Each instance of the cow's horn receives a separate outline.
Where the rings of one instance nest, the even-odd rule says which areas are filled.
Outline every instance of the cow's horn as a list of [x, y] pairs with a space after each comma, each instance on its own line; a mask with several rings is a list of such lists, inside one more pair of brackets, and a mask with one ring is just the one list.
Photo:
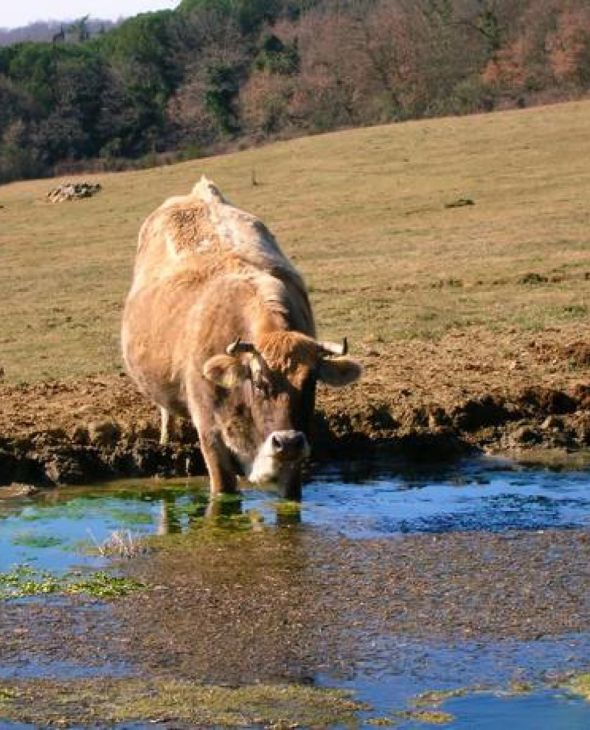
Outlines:
[[239, 336], [235, 341], [228, 345], [226, 349], [226, 353], [231, 356], [235, 355], [235, 354], [247, 352], [248, 353], [256, 353], [256, 348], [252, 343], [242, 342]]
[[348, 350], [347, 338], [344, 337], [341, 344], [330, 342], [318, 342], [320, 348], [325, 354], [329, 354], [333, 355], [342, 356], [347, 354]]

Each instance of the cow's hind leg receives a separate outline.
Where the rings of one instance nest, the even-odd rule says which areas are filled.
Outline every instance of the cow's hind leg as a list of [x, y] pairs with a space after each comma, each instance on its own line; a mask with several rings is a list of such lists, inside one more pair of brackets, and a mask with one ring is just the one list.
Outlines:
[[170, 436], [171, 431], [173, 431], [174, 424], [174, 420], [172, 414], [167, 408], [160, 406], [161, 421], [160, 444], [164, 445], [168, 444]]

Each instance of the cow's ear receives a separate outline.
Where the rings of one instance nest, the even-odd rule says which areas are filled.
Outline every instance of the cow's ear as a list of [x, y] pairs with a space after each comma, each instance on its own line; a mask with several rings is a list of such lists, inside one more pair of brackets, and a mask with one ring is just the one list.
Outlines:
[[216, 355], [207, 360], [203, 368], [203, 373], [204, 377], [219, 386], [228, 389], [232, 389], [244, 378], [245, 370], [239, 359], [228, 355]]
[[342, 387], [350, 384], [359, 379], [362, 373], [362, 366], [354, 360], [346, 358], [339, 358], [335, 359], [325, 359], [321, 361], [318, 374], [318, 379], [330, 386], [335, 387]]

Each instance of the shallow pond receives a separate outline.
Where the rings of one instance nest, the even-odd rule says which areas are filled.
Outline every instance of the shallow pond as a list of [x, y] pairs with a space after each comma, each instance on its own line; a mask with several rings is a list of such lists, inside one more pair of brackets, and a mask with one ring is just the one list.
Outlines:
[[[501, 729], [509, 719], [520, 729], [582, 730], [590, 727], [590, 705], [565, 691], [548, 688], [567, 673], [590, 667], [590, 635], [582, 615], [589, 588], [582, 568], [573, 566], [574, 582], [563, 586], [568, 593], [586, 591], [580, 598], [581, 617], [570, 626], [564, 618], [553, 632], [546, 619], [538, 633], [482, 626], [481, 633], [466, 628], [463, 615], [453, 624], [436, 627], [436, 607], [417, 607], [427, 624], [421, 631], [394, 626], [380, 616], [365, 620], [363, 592], [372, 578], [367, 574], [359, 579], [364, 586], [346, 632], [357, 632], [355, 657], [348, 663], [345, 651], [336, 660], [310, 661], [311, 675], [305, 678], [318, 686], [350, 688], [358, 699], [369, 702], [373, 710], [359, 713], [360, 726], [374, 726], [377, 717], [385, 727], [421, 728], [436, 720], [451, 728]], [[398, 552], [409, 544], [410, 563], [415, 540], [464, 538], [472, 534], [506, 542], [475, 545], [485, 565], [486, 555], [523, 538], [570, 533], [583, 541], [590, 525], [590, 471], [521, 466], [497, 459], [478, 459], [435, 468], [403, 469], [380, 460], [315, 469], [305, 489], [301, 509], [282, 504], [272, 492], [246, 488], [240, 500], [227, 500], [216, 520], [222, 531], [274, 531], [297, 557], [301, 540], [344, 540], [349, 551], [379, 548], [391, 540]], [[0, 501], [0, 572], [7, 573], [16, 565], [28, 565], [33, 570], [83, 574], [110, 566], [112, 559], [99, 553], [113, 531], [136, 538], [159, 533], [161, 546], [178, 535], [197, 533], [208, 522], [205, 480], [188, 481], [131, 481], [80, 488], [63, 488], [20, 499]], [[0, 678], [119, 676], [134, 672], [132, 655], [91, 666], [30, 653], [26, 656], [10, 655], [0, 666]], [[305, 560], [307, 573], [298, 580], [325, 581], [338, 593], [338, 580], [332, 579], [330, 561], [307, 549]], [[424, 709], [414, 701], [419, 694], [432, 691], [459, 692], [460, 696], [442, 696]], [[548, 570], [546, 581], [552, 583], [552, 568], [538, 560], [527, 571]], [[562, 556], [565, 546], [549, 541], [546, 554]], [[352, 584], [363, 571], [363, 552], [349, 578]], [[91, 608], [110, 618], [111, 606], [98, 603]], [[449, 593], [448, 603], [458, 603], [463, 593]], [[527, 692], [509, 693], [515, 682]], [[433, 543], [432, 550], [447, 549], [447, 543]], [[26, 600], [58, 602], [62, 599], [53, 597]], [[409, 612], [422, 598], [414, 594]], [[474, 599], [467, 584], [466, 601]], [[518, 564], [511, 579], [518, 582]], [[455, 570], [451, 554], [449, 571]], [[546, 577], [537, 575], [539, 586]]]

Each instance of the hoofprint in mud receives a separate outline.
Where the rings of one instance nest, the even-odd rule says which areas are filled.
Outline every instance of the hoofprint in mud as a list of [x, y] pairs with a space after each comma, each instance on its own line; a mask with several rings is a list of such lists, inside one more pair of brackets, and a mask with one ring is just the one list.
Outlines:
[[188, 196], [170, 198], [147, 218], [140, 231], [133, 281], [123, 312], [122, 346], [126, 367], [141, 391], [161, 408], [161, 443], [167, 443], [172, 415], [190, 416], [197, 429], [201, 449], [208, 469], [212, 494], [236, 490], [236, 471], [242, 471], [252, 482], [277, 481], [284, 497], [299, 498], [301, 486], [301, 463], [309, 451], [308, 432], [313, 412], [317, 380], [336, 387], [356, 381], [362, 372], [359, 363], [347, 358], [345, 340], [342, 347], [316, 341], [313, 317], [305, 284], [261, 220], [232, 206], [213, 183], [203, 177]]

